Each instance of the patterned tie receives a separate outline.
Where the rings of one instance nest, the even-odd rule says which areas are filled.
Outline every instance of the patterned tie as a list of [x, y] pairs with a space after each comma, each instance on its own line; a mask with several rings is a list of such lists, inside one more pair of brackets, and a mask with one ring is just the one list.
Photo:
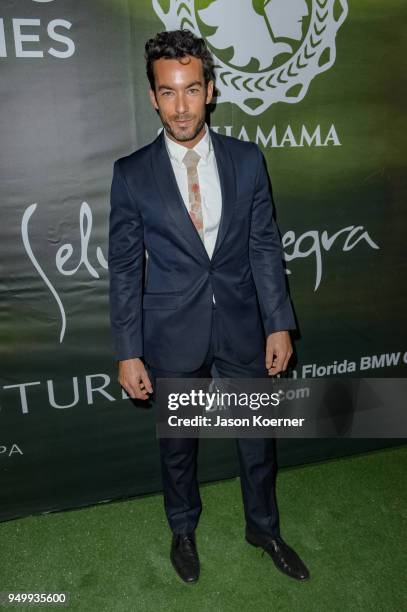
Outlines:
[[201, 200], [201, 196], [198, 175], [197, 166], [201, 156], [192, 149], [189, 149], [183, 158], [183, 162], [187, 169], [188, 189], [189, 202], [190, 208], [189, 212], [191, 219], [203, 242], [204, 242], [204, 231], [202, 211]]

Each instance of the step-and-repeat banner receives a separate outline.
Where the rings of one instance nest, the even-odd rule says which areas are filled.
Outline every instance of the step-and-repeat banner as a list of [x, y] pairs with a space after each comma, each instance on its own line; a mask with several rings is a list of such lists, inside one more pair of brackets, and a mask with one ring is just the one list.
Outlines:
[[[149, 101], [143, 54], [145, 40], [165, 29], [189, 28], [206, 39], [216, 59], [218, 97], [209, 124], [220, 133], [256, 142], [266, 156], [283, 244], [289, 285], [299, 324], [294, 377], [357, 376], [404, 377], [407, 365], [406, 316], [406, 133], [404, 120], [407, 85], [403, 66], [407, 5], [399, 0], [281, 0], [3, 0], [0, 7], [1, 277], [0, 334], [0, 519], [124, 498], [161, 489], [153, 407], [142, 407], [125, 397], [119, 384], [109, 328], [107, 247], [110, 185], [114, 160], [153, 140], [161, 125]], [[280, 466], [385, 446], [395, 440], [279, 440]], [[207, 481], [238, 475], [234, 440], [201, 440], [200, 479]]]

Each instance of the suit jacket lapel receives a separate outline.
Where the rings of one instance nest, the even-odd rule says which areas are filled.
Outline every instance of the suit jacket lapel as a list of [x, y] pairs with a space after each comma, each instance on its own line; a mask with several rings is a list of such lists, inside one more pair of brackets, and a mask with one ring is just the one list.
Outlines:
[[[165, 203], [174, 222], [174, 226], [178, 229], [194, 249], [195, 253], [208, 262], [209, 258], [204, 245], [191, 219], [181, 196], [164, 140], [164, 131], [162, 131], [153, 144], [152, 153], [152, 162], [155, 179], [162, 199]], [[213, 254], [212, 260], [219, 249], [225, 237], [233, 215], [234, 205], [236, 198], [236, 176], [232, 158], [224, 142], [215, 131], [209, 130], [215, 154], [221, 188], [222, 202], [221, 218]]]
[[152, 164], [156, 183], [162, 199], [165, 203], [172, 218], [174, 223], [174, 227], [181, 232], [184, 237], [190, 244], [196, 254], [208, 261], [209, 258], [204, 245], [189, 215], [180, 192], [166, 147], [164, 137], [164, 131], [162, 131], [153, 144], [152, 153]]
[[236, 176], [233, 161], [223, 139], [215, 132], [210, 130], [211, 137], [214, 149], [220, 182], [222, 198], [222, 207], [221, 218], [212, 259], [213, 260], [225, 237], [231, 221], [233, 214], [236, 197]]

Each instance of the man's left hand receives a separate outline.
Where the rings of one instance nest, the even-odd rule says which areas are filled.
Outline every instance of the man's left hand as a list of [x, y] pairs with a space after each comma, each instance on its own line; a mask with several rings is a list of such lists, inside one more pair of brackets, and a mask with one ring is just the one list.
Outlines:
[[288, 331], [279, 331], [271, 334], [267, 337], [266, 350], [266, 359], [265, 361], [267, 370], [269, 375], [275, 375], [286, 370], [290, 358], [293, 352], [290, 336]]

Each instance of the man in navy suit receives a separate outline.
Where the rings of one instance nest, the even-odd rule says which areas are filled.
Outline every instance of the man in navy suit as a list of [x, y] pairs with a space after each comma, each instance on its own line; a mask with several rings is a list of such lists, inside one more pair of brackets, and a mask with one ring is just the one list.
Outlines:
[[[273, 375], [285, 370], [292, 353], [289, 331], [296, 327], [286, 286], [279, 235], [272, 215], [273, 209], [264, 159], [257, 145], [221, 135], [209, 129], [205, 121], [206, 107], [212, 100], [214, 85], [213, 59], [204, 41], [186, 30], [160, 33], [146, 43], [146, 58], [152, 106], [158, 111], [164, 129], [152, 143], [115, 162], [112, 181], [109, 237], [110, 307], [112, 332], [119, 369], [118, 381], [132, 398], [147, 399], [152, 392], [157, 378], [210, 377], [213, 364], [221, 377], [255, 378]], [[270, 439], [241, 439], [236, 439], [241, 471], [241, 484], [246, 523], [246, 541], [268, 552], [279, 570], [301, 581], [309, 577], [309, 572], [297, 554], [281, 539], [275, 491], [276, 469], [274, 440]], [[200, 568], [195, 533], [202, 507], [196, 473], [198, 438], [161, 439], [160, 445], [165, 511], [172, 532], [171, 561], [179, 576], [186, 582], [197, 582]]]

